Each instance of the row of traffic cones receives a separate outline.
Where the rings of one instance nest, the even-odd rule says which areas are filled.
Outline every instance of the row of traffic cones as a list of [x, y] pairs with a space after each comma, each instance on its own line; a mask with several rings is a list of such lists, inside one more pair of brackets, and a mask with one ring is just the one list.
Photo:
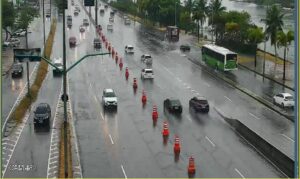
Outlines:
[[[112, 58], [115, 58], [116, 65], [117, 64], [119, 60], [119, 67], [121, 71], [123, 67], [122, 57], [119, 58], [118, 54], [107, 40], [100, 30], [100, 35], [102, 40], [105, 44], [105, 46], [112, 55]], [[194, 177], [196, 171], [194, 158], [191, 155], [189, 158], [188, 168], [187, 166], [187, 172], [189, 177]], [[174, 144], [173, 148], [175, 157], [175, 161], [178, 161], [181, 149], [179, 137], [176, 135], [174, 139]], [[164, 143], [167, 143], [167, 140], [169, 136], [169, 132], [168, 123], [164, 120], [162, 134], [164, 141]], [[158, 114], [157, 107], [156, 105], [153, 106], [152, 117], [153, 123], [157, 124], [156, 123], [158, 118]], [[141, 99], [143, 106], [145, 105], [147, 101], [147, 97], [145, 92], [143, 89], [142, 93], [142, 97]], [[138, 87], [136, 78], [133, 78], [133, 87], [134, 91], [136, 91]], [[129, 77], [129, 72], [128, 67], [126, 67], [125, 72], [125, 77], [127, 81]]]

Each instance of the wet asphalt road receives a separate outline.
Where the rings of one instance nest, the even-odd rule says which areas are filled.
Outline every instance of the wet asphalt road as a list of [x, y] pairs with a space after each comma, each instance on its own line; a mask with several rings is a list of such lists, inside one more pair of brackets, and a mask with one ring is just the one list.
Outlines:
[[[130, 71], [130, 77], [127, 83], [124, 77], [124, 70], [120, 71], [113, 60], [109, 56], [99, 57], [92, 57], [84, 61], [69, 73], [70, 92], [83, 172], [83, 177], [187, 177], [186, 169], [189, 155], [195, 156], [197, 171], [196, 177], [263, 177], [282, 177], [283, 175], [277, 171], [248, 145], [236, 135], [217, 113], [213, 108], [216, 107], [236, 117], [243, 117], [243, 121], [262, 130], [261, 124], [268, 126], [270, 122], [264, 115], [274, 116], [274, 119], [280, 121], [280, 116], [266, 109], [261, 105], [220, 81], [215, 79], [190, 62], [184, 59], [183, 55], [177, 50], [167, 51], [169, 45], [152, 39], [140, 38], [143, 34], [139, 31], [139, 25], [124, 26], [121, 18], [115, 16], [114, 30], [111, 34], [105, 30], [108, 22], [109, 10], [103, 16], [99, 16], [99, 22], [103, 26], [105, 35], [124, 59], [124, 67], [128, 66]], [[94, 52], [92, 41], [95, 36], [94, 27], [90, 25], [85, 33], [79, 34], [79, 27], [82, 23], [83, 18], [88, 18], [82, 9], [79, 16], [73, 18], [73, 26], [68, 32], [68, 36], [75, 35], [79, 43], [76, 48], [68, 49], [67, 57], [69, 66], [85, 54]], [[195, 95], [203, 95], [208, 98], [211, 106], [210, 114], [194, 114], [188, 110], [188, 100]], [[156, 76], [153, 82], [149, 81], [140, 82], [140, 71], [144, 66], [140, 61], [141, 53], [150, 53], [154, 59], [153, 69]], [[118, 112], [105, 112], [102, 107], [101, 96], [103, 88], [113, 88], [118, 96]], [[163, 112], [162, 103], [166, 97], [176, 97], [180, 99], [183, 105], [183, 114], [179, 117], [175, 117], [170, 114]], [[178, 163], [174, 162], [173, 147], [173, 139], [175, 134], [181, 138], [182, 151]], [[161, 134], [163, 120], [169, 121], [170, 137], [166, 145], [164, 145]], [[157, 125], [153, 126], [151, 115], [153, 103], [158, 106], [159, 118]], [[271, 130], [286, 127], [288, 132], [293, 131], [285, 122], [272, 123]], [[125, 55], [123, 50], [126, 44], [132, 44], [135, 48], [135, 55]], [[145, 88], [149, 101], [144, 109], [141, 103], [141, 90]], [[132, 84], [132, 77], [137, 77], [139, 86], [136, 94], [133, 93]], [[292, 148], [291, 143], [282, 138], [277, 141], [287, 147], [287, 151]], [[252, 119], [249, 110], [260, 116], [260, 120]], [[68, 10], [71, 15], [73, 7]]]
[[[16, 148], [14, 150], [6, 171], [4, 175], [5, 178], [43, 178], [47, 177], [48, 158], [49, 156], [51, 132], [40, 131], [36, 132], [34, 131], [33, 120], [33, 112], [36, 106], [40, 103], [48, 103], [51, 107], [51, 122], [50, 126], [52, 126], [53, 121], [56, 110], [57, 101], [61, 89], [62, 79], [61, 77], [53, 77], [52, 71], [52, 67], [49, 66], [48, 71], [47, 77], [44, 81], [39, 93], [37, 100], [33, 105], [31, 109], [30, 115], [18, 141]], [[62, 23], [57, 23], [57, 29], [54, 44], [51, 58], [56, 57], [62, 57], [62, 48], [55, 48], [62, 45]], [[32, 166], [32, 169], [28, 171], [17, 171], [12, 169], [14, 165]], [[8, 157], [4, 154], [2, 158]]]
[[[11, 70], [4, 76], [2, 76], [2, 98], [3, 102], [2, 109], [2, 115], [1, 113], [2, 121], [1, 119], [2, 125], [8, 116], [18, 97], [22, 90], [28, 91], [25, 87], [27, 83], [27, 71], [26, 62], [23, 62], [23, 73], [22, 77], [18, 78], [12, 78], [11, 75]], [[32, 23], [30, 26], [29, 31], [32, 33], [28, 33], [28, 48], [43, 48], [43, 29], [42, 27], [43, 23], [42, 18], [36, 18]], [[47, 35], [49, 32], [51, 23], [49, 19], [45, 19], [45, 26], [46, 38], [47, 40]], [[31, 75], [33, 70], [33, 69], [38, 67], [38, 63], [36, 62], [30, 62], [29, 67], [29, 75]], [[25, 48], [26, 46], [25, 37], [18, 37], [21, 41], [21, 46], [18, 48]], [[34, 81], [30, 81], [31, 84]]]

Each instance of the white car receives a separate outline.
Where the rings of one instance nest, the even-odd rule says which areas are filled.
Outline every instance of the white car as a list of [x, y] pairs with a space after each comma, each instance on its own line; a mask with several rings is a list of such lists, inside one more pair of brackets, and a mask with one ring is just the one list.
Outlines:
[[[27, 35], [26, 34], [26, 30], [24, 29], [20, 29], [16, 31], [15, 31], [12, 36], [17, 36], [18, 37]], [[29, 33], [29, 32], [28, 31], [28, 33]]]
[[110, 17], [109, 20], [109, 22], [112, 22], [110, 23], [114, 22], [114, 18], [112, 17]]
[[145, 54], [141, 56], [141, 61], [147, 64], [148, 65], [152, 65], [152, 59], [151, 55], [147, 54]]
[[131, 20], [128, 18], [126, 18], [124, 22], [125, 25], [130, 25], [131, 24]]
[[116, 109], [117, 109], [117, 95], [116, 97], [115, 93], [113, 89], [105, 89], [103, 90], [102, 101], [104, 108], [112, 107]]
[[280, 105], [282, 108], [289, 107], [294, 107], [294, 100], [292, 95], [288, 93], [280, 93], [276, 95], [273, 98], [273, 103], [276, 104]]
[[108, 24], [107, 27], [107, 31], [113, 31], [113, 25], [112, 24]]
[[62, 58], [57, 58], [55, 59], [54, 60], [54, 65], [59, 69], [57, 69], [53, 67], [53, 73], [54, 77], [56, 75], [61, 75], [63, 70], [63, 63]]
[[14, 47], [16, 47], [20, 45], [20, 40], [17, 38], [12, 38], [8, 39], [7, 41], [5, 41], [3, 45], [7, 47], [9, 46]]
[[152, 69], [142, 69], [141, 74], [141, 78], [144, 79], [153, 79], [154, 78], [154, 74]]
[[79, 28], [79, 30], [81, 33], [85, 32], [85, 29], [83, 25], [82, 24]]
[[128, 53], [134, 53], [134, 47], [131, 45], [126, 45], [125, 48], [125, 52]]

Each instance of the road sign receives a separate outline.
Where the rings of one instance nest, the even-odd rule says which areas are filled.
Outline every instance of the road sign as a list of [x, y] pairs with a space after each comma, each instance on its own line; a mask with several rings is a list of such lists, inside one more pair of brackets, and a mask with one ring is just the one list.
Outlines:
[[13, 49], [14, 55], [14, 60], [18, 60], [19, 62], [23, 62], [25, 58], [26, 59], [29, 59], [29, 61], [41, 61], [41, 48], [33, 48], [31, 49]]
[[84, 0], [84, 6], [94, 6], [94, 0]]

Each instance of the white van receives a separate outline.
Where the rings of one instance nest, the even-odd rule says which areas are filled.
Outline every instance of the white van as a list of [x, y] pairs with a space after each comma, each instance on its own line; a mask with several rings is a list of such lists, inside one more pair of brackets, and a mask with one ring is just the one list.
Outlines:
[[113, 31], [113, 25], [112, 24], [108, 24], [107, 27], [107, 31]]

